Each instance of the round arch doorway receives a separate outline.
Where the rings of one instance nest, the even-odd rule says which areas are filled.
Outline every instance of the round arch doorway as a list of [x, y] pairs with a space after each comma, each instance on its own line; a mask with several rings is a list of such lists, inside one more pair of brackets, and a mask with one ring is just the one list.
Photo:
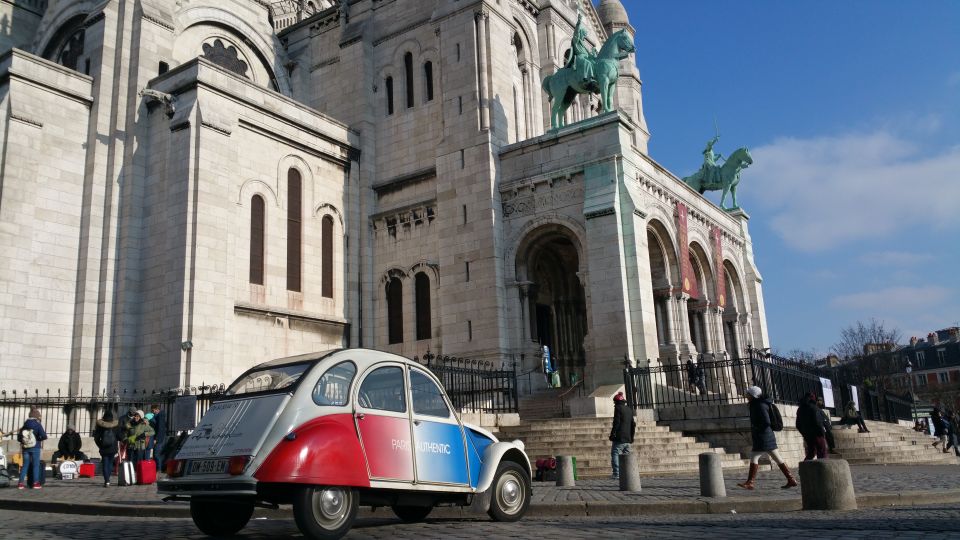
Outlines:
[[553, 366], [559, 373], [561, 385], [566, 386], [574, 384], [583, 378], [585, 362], [584, 340], [587, 332], [587, 315], [584, 289], [578, 274], [580, 267], [580, 255], [571, 233], [560, 226], [546, 226], [531, 233], [522, 244], [517, 259], [517, 280], [527, 283], [525, 318], [529, 331], [529, 339], [541, 347], [545, 345], [549, 347]]

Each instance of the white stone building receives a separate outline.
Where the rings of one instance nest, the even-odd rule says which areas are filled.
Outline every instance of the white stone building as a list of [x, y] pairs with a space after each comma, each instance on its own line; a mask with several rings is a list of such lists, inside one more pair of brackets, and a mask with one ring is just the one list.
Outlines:
[[567, 384], [574, 373], [591, 387], [620, 381], [624, 355], [636, 363], [669, 362], [698, 352], [739, 356], [747, 346], [768, 346], [761, 283], [753, 258], [746, 214], [722, 211], [649, 157], [639, 75], [633, 56], [622, 62], [614, 113], [596, 116], [596, 99], [581, 98], [568, 113], [568, 127], [549, 131], [549, 104], [539, 82], [562, 65], [579, 8], [594, 46], [618, 29], [634, 31], [619, 0], [433, 0], [267, 1], [261, 0], [3, 0], [0, 47], [15, 49], [0, 56], [0, 389], [49, 388], [88, 394], [110, 388], [170, 388], [228, 381], [256, 362], [340, 345], [384, 349], [410, 356], [437, 353], [513, 363], [526, 372], [539, 364], [539, 345], [549, 344]]

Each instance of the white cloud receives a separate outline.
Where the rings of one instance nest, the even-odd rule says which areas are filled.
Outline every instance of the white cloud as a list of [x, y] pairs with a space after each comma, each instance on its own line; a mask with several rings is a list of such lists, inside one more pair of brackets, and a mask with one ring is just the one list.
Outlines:
[[834, 308], [880, 314], [899, 314], [899, 319], [904, 319], [904, 315], [912, 312], [928, 310], [949, 301], [953, 291], [947, 288], [938, 286], [910, 287], [905, 286], [841, 295], [832, 299], [830, 305]]
[[948, 87], [960, 86], [960, 71], [952, 73], [948, 76], [947, 83]]
[[917, 146], [886, 131], [807, 139], [783, 138], [752, 150], [754, 164], [744, 171], [743, 178], [752, 202], [772, 215], [769, 219], [774, 230], [790, 246], [809, 252], [828, 249], [865, 240], [887, 238], [904, 228], [919, 226], [932, 236], [916, 240], [935, 244], [944, 239], [936, 231], [960, 225], [960, 147], [954, 147], [938, 155], [922, 155]]
[[932, 253], [918, 253], [906, 251], [887, 250], [883, 251], [865, 253], [859, 257], [859, 261], [864, 264], [875, 266], [910, 266], [930, 262], [936, 259]]

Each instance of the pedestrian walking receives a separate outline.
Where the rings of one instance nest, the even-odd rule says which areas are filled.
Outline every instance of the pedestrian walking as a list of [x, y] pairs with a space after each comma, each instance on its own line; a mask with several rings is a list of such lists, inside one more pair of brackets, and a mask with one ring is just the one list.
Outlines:
[[944, 421], [944, 410], [939, 398], [933, 398], [933, 407], [931, 411], [931, 419], [934, 429], [934, 436], [936, 439], [932, 444], [932, 446], [937, 447], [938, 445], [943, 444], [945, 449], [947, 442], [947, 436], [946, 427]]
[[746, 395], [749, 405], [751, 429], [752, 447], [748, 478], [745, 482], [736, 484], [741, 487], [752, 491], [755, 487], [755, 481], [759, 467], [759, 460], [765, 453], [772, 462], [776, 463], [788, 482], [781, 488], [785, 489], [797, 486], [796, 480], [778, 452], [778, 448], [772, 422], [772, 416], [780, 416], [774, 412], [774, 406], [768, 398], [762, 397], [762, 390], [756, 386], [751, 386], [746, 389]]
[[686, 369], [688, 381], [688, 386], [691, 393], [697, 394], [698, 389], [697, 382], [697, 372], [696, 365], [692, 362], [692, 357], [686, 361]]
[[32, 481], [32, 489], [42, 489], [41, 478], [42, 470], [41, 457], [43, 441], [47, 439], [47, 435], [41, 423], [41, 414], [38, 408], [31, 408], [28, 414], [28, 418], [17, 433], [17, 439], [21, 446], [21, 453], [23, 460], [18, 483], [18, 489], [24, 489], [29, 477]]
[[614, 414], [612, 427], [609, 438], [612, 443], [611, 452], [612, 479], [619, 479], [619, 456], [630, 453], [630, 445], [634, 440], [636, 424], [633, 411], [626, 402], [623, 392], [618, 392], [614, 397]]
[[698, 360], [695, 370], [696, 386], [701, 396], [706, 394], [705, 376], [703, 364], [703, 360], [702, 355]]
[[120, 431], [119, 422], [114, 418], [114, 414], [111, 409], [107, 409], [101, 418], [96, 421], [94, 432], [94, 440], [98, 447], [101, 458], [102, 466], [102, 472], [104, 479], [104, 487], [109, 487], [115, 461], [117, 455], [119, 450]]
[[812, 460], [814, 456], [818, 459], [825, 459], [827, 452], [826, 431], [824, 427], [821, 412], [816, 403], [816, 395], [809, 391], [799, 405], [796, 420], [796, 428], [804, 439], [805, 453], [804, 461]]
[[829, 454], [837, 454], [835, 441], [832, 428], [832, 420], [830, 415], [824, 404], [823, 398], [818, 398], [817, 403], [821, 419], [825, 432], [825, 437], [827, 444]]
[[952, 414], [948, 414], [949, 419], [947, 427], [947, 433], [948, 443], [944, 449], [944, 453], [947, 453], [950, 448], [953, 448], [956, 456], [960, 456], [960, 435], [958, 435], [958, 427], [960, 427], [960, 414], [953, 412]]

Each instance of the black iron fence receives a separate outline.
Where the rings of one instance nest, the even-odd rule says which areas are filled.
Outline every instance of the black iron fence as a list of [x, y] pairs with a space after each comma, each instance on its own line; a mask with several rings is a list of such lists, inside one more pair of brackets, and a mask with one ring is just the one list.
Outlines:
[[419, 362], [433, 372], [441, 382], [455, 407], [461, 412], [516, 413], [518, 409], [517, 373], [514, 368], [494, 367], [493, 362], [440, 355], [440, 356], [427, 352], [422, 359], [414, 356], [414, 361]]
[[634, 408], [657, 408], [715, 404], [742, 403], [747, 386], [759, 386], [764, 394], [775, 402], [789, 404], [797, 404], [807, 392], [821, 393], [821, 382], [818, 376], [782, 362], [771, 362], [757, 351], [751, 351], [750, 357], [715, 361], [704, 357], [690, 369], [686, 364], [664, 365], [649, 367], [624, 367], [624, 379], [628, 402]]
[[222, 394], [224, 386], [203, 386], [167, 391], [130, 390], [120, 389], [96, 395], [65, 395], [58, 393], [22, 390], [0, 391], [0, 430], [4, 433], [16, 432], [24, 423], [31, 409], [36, 409], [40, 412], [42, 425], [51, 440], [64, 434], [68, 425], [73, 425], [81, 435], [91, 435], [97, 419], [101, 418], [106, 410], [112, 410], [116, 419], [126, 414], [130, 406], [149, 414], [151, 405], [156, 404], [164, 411], [169, 432], [178, 427], [172, 414], [175, 402], [180, 406], [187, 403], [191, 409], [186, 416], [199, 419], [214, 400]]

